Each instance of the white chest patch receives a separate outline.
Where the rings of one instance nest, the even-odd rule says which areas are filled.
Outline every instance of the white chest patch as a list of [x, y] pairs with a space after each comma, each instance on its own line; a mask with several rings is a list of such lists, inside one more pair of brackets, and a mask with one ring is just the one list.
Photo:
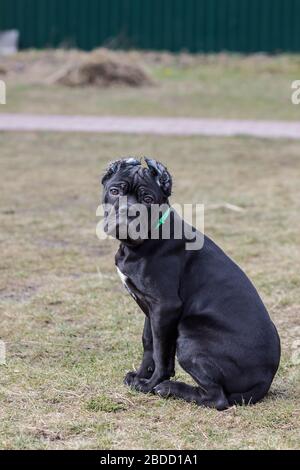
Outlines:
[[118, 267], [117, 266], [117, 271], [121, 280], [123, 284], [126, 288], [127, 290], [134, 299], [136, 300], [136, 298], [135, 294], [131, 291], [126, 282], [128, 278], [127, 276], [122, 273]]
[[123, 285], [127, 286], [126, 285], [127, 276], [126, 276], [122, 273], [118, 267], [117, 266], [117, 271], [120, 278], [123, 284]]

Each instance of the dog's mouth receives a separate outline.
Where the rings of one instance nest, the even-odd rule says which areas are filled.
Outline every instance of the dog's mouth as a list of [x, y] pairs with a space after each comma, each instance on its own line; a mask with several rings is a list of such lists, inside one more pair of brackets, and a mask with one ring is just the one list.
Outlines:
[[143, 232], [143, 224], [138, 217], [129, 216], [125, 211], [115, 211], [113, 207], [111, 210], [105, 213], [103, 228], [105, 233], [110, 236], [120, 241], [123, 241], [135, 245], [141, 244], [144, 240], [148, 238], [148, 234]]

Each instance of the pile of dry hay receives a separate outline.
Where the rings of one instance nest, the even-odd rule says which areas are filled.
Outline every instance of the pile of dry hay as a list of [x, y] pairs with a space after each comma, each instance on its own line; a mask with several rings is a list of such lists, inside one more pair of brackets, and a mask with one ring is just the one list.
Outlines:
[[51, 81], [55, 83], [60, 83], [69, 86], [77, 86], [94, 85], [99, 86], [124, 85], [137, 87], [149, 85], [153, 85], [153, 81], [142, 67], [135, 61], [130, 60], [124, 55], [104, 49], [98, 49], [88, 54], [85, 54], [83, 58], [75, 63], [67, 64], [53, 76]]

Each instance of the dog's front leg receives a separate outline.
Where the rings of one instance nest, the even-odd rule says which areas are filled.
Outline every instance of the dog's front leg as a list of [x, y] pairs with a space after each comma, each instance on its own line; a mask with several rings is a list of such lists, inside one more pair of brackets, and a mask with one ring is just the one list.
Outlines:
[[142, 339], [143, 345], [144, 350], [143, 357], [141, 364], [137, 371], [131, 371], [126, 374], [124, 381], [125, 384], [131, 386], [136, 378], [141, 379], [150, 379], [154, 371], [155, 367], [153, 356], [153, 339], [151, 325], [150, 320], [146, 315], [145, 319]]
[[153, 340], [151, 324], [149, 317], [145, 317], [145, 321], [144, 325], [142, 341], [144, 350], [142, 362], [136, 374], [141, 378], [145, 378], [149, 379], [152, 375], [154, 371], [155, 367], [153, 356]]
[[133, 380], [132, 386], [136, 389], [145, 393], [152, 391], [154, 387], [163, 381], [168, 379], [174, 374], [175, 354], [176, 350], [177, 326], [179, 314], [176, 308], [172, 312], [167, 308], [160, 307], [150, 312], [151, 326], [153, 341], [153, 356], [155, 367], [153, 374], [149, 379], [145, 379], [137, 377]]

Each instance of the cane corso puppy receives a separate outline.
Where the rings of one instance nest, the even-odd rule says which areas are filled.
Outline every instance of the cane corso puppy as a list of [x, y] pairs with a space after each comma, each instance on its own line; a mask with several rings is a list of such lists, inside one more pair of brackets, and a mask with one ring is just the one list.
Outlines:
[[[125, 158], [112, 162], [102, 180], [104, 188], [103, 199], [104, 207], [112, 206], [116, 214], [116, 238], [120, 238], [118, 234], [122, 224], [130, 222], [129, 211], [132, 205], [138, 203], [144, 205], [149, 214], [154, 203], [169, 208], [163, 214], [154, 228], [150, 223], [151, 235], [156, 231], [156, 237], [151, 236], [132, 239], [127, 228], [115, 258], [117, 269], [124, 284], [145, 315], [145, 320], [142, 340], [144, 351], [142, 362], [137, 371], [128, 372], [124, 379], [126, 384], [141, 392], [152, 392], [164, 397], [176, 397], [205, 406], [223, 410], [234, 404], [253, 404], [264, 397], [268, 391], [278, 367], [280, 358], [280, 342], [278, 334], [261, 299], [252, 283], [241, 269], [207, 236], [201, 235], [204, 241], [201, 250], [187, 250], [185, 235], [175, 238], [172, 228], [179, 216], [168, 204], [172, 188], [172, 178], [166, 167], [154, 159], [145, 159], [145, 164], [134, 158]], [[193, 386], [170, 379], [174, 374], [176, 356], [183, 369], [193, 378], [197, 385]], [[161, 233], [163, 220], [167, 218], [170, 225], [170, 237], [166, 240]], [[126, 196], [126, 205], [120, 206], [121, 196]], [[106, 210], [104, 221], [111, 216]], [[192, 227], [193, 233], [200, 234]]]

